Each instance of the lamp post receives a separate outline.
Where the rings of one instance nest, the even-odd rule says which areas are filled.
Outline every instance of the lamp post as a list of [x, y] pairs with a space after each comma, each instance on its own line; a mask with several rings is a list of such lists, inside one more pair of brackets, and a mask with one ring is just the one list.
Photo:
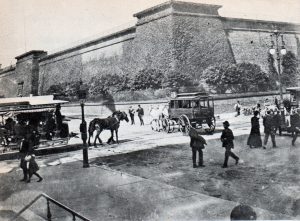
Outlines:
[[83, 85], [82, 81], [80, 79], [80, 86], [78, 96], [80, 100], [81, 111], [82, 117], [82, 121], [80, 125], [81, 139], [82, 137], [83, 145], [83, 168], [88, 168], [89, 166], [88, 151], [88, 147], [86, 142], [87, 140], [87, 124], [85, 120], [84, 107], [84, 101], [86, 98], [86, 89]]
[[[277, 69], [279, 82], [280, 96], [280, 101], [282, 104], [283, 98], [282, 86], [281, 77], [281, 57], [287, 53], [285, 46], [285, 43], [283, 39], [283, 34], [282, 34], [277, 30], [275, 30], [273, 34], [269, 35], [271, 36], [271, 46], [269, 50], [269, 53], [274, 56], [276, 55], [277, 65]], [[281, 42], [280, 44], [279, 38], [281, 38]], [[275, 43], [274, 41], [275, 38]]]

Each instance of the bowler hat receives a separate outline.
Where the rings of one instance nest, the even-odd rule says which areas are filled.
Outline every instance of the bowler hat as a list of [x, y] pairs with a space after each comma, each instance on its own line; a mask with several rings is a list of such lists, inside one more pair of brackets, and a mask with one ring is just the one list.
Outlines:
[[228, 121], [224, 121], [223, 124], [225, 126], [230, 126], [230, 125]]

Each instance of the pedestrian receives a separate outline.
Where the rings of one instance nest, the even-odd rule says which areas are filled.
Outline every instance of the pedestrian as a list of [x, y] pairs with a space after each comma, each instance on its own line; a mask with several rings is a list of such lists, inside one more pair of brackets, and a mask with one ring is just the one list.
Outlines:
[[33, 175], [37, 176], [39, 178], [37, 182], [41, 182], [43, 179], [37, 172], [39, 169], [39, 167], [35, 159], [35, 155], [34, 154], [30, 154], [26, 156], [25, 159], [27, 163], [27, 167], [29, 178], [28, 176], [27, 183], [31, 182], [31, 179]]
[[135, 124], [134, 117], [135, 110], [131, 107], [133, 106], [130, 106], [129, 109], [129, 114], [131, 121], [131, 125]]
[[143, 115], [144, 117], [144, 112], [143, 108], [139, 105], [138, 104], [138, 109], [135, 111], [139, 114], [138, 115], [140, 122], [141, 127], [143, 124], [144, 126]]
[[233, 144], [234, 136], [232, 130], [230, 129], [229, 128], [230, 125], [228, 121], [224, 121], [226, 122], [223, 122], [224, 129], [222, 132], [221, 139], [222, 143], [222, 147], [226, 148], [225, 149], [225, 156], [224, 163], [222, 167], [223, 168], [227, 168], [228, 166], [228, 162], [230, 155], [236, 161], [235, 164], [237, 165], [239, 161], [239, 157], [234, 154], [234, 153], [230, 150], [234, 148], [234, 142]]
[[62, 127], [63, 118], [64, 116], [62, 115], [60, 109], [61, 111], [61, 105], [59, 104], [57, 104], [55, 112], [55, 116], [56, 120], [57, 131], [59, 131], [58, 135], [59, 134]]
[[276, 113], [274, 116], [275, 131], [275, 135], [278, 129], [279, 132], [280, 137], [282, 135], [281, 120], [281, 115], [279, 110], [277, 108]]
[[292, 145], [293, 146], [295, 146], [295, 142], [297, 138], [299, 133], [300, 133], [300, 110], [298, 107], [297, 112], [293, 112], [293, 114], [291, 116], [291, 126], [293, 134]]
[[248, 138], [247, 145], [251, 146], [249, 147], [252, 148], [257, 148], [262, 146], [262, 142], [261, 138], [260, 131], [259, 116], [258, 118], [259, 113], [258, 111], [254, 111], [254, 115], [251, 119], [251, 129], [250, 134]]
[[234, 106], [234, 107], [236, 111], [237, 112], [235, 117], [239, 116], [240, 115], [241, 105], [239, 101], [237, 101], [237, 102]]
[[190, 146], [192, 149], [192, 154], [193, 168], [196, 168], [197, 166], [196, 161], [197, 155], [197, 151], [199, 156], [198, 167], [205, 167], [205, 165], [203, 163], [203, 152], [202, 150], [206, 147], [203, 145], [207, 145], [206, 140], [197, 132], [195, 128], [191, 127], [189, 133], [190, 138], [191, 138], [190, 142]]
[[26, 156], [32, 151], [30, 147], [31, 147], [30, 142], [30, 134], [28, 133], [23, 136], [23, 137], [20, 144], [19, 154], [20, 162], [20, 168], [22, 169], [23, 173], [23, 179], [19, 180], [22, 181], [27, 181], [28, 177], [28, 172], [27, 163], [25, 159]]
[[263, 119], [264, 131], [265, 135], [264, 140], [264, 144], [263, 148], [266, 149], [266, 147], [268, 140], [269, 136], [271, 136], [272, 144], [273, 144], [273, 148], [276, 148], [275, 133], [275, 125], [274, 120], [273, 111], [269, 110], [266, 112], [266, 116]]
[[274, 103], [278, 110], [279, 108], [280, 110], [280, 107], [277, 97], [274, 98]]

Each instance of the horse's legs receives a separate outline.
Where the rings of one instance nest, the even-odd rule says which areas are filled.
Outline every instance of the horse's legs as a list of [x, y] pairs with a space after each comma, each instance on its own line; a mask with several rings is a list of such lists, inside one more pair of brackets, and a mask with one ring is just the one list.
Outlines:
[[108, 140], [107, 143], [114, 142], [113, 137], [113, 131], [115, 130], [111, 130], [111, 136]]
[[118, 129], [115, 130], [116, 136], [116, 142], [119, 143], [118, 140]]
[[100, 137], [100, 133], [102, 132], [102, 129], [98, 130], [97, 129], [97, 134], [96, 137], [95, 135], [94, 146], [96, 146], [96, 141], [98, 137], [98, 139], [99, 143], [102, 144], [102, 141]]

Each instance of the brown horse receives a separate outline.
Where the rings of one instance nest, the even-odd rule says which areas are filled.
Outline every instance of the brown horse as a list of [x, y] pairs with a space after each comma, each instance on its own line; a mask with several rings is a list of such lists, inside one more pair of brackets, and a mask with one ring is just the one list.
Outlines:
[[102, 144], [102, 140], [100, 138], [100, 133], [104, 130], [110, 130], [111, 132], [111, 136], [108, 140], [107, 143], [115, 142], [113, 138], [113, 133], [115, 130], [116, 136], [116, 141], [118, 144], [118, 129], [120, 125], [120, 121], [125, 120], [127, 123], [129, 120], [126, 113], [124, 112], [119, 111], [115, 111], [112, 115], [104, 119], [96, 118], [91, 121], [89, 125], [88, 131], [89, 135], [88, 144], [90, 147], [90, 139], [93, 135], [93, 133], [96, 129], [97, 133], [96, 137], [95, 135], [94, 146], [96, 146], [96, 141], [98, 137], [98, 140], [101, 145]]

